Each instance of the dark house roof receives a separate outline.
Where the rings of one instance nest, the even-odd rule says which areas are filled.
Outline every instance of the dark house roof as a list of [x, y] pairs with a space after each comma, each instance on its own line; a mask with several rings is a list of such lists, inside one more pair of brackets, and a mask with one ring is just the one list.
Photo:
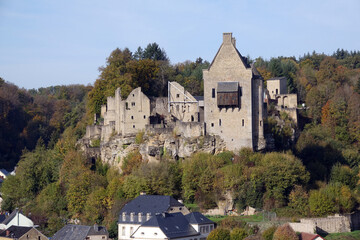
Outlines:
[[[17, 239], [21, 237], [32, 229], [34, 227], [25, 227], [15, 226], [11, 226], [2, 232], [0, 234], [1, 237], [8, 237], [15, 238]], [[9, 233], [8, 235], [6, 234]]]
[[193, 212], [186, 215], [185, 216], [185, 217], [190, 224], [199, 224], [197, 225], [206, 224], [214, 224], [214, 222], [209, 219], [199, 212]]
[[[171, 207], [183, 207], [184, 205], [172, 197], [171, 196], [155, 195], [140, 195], [124, 206], [120, 212], [118, 222], [137, 223], [145, 222], [146, 218], [146, 214], [149, 213], [154, 216], [158, 213], [162, 213], [167, 211]], [[130, 221], [130, 214], [134, 212], [134, 217], [133, 221]], [[142, 213], [141, 221], [138, 221], [138, 213]], [[123, 213], [127, 214], [124, 222], [122, 216]]]
[[5, 169], [0, 169], [0, 170], [3, 174], [7, 176], [7, 175], [11, 174]]
[[203, 101], [204, 100], [204, 96], [194, 96], [194, 98], [198, 101]]
[[[56, 232], [52, 238], [52, 240], [75, 240], [84, 239], [88, 236], [95, 235], [108, 235], [108, 233], [105, 227], [98, 226], [94, 226], [74, 225], [70, 224], [65, 226], [57, 232]], [[97, 228], [97, 229], [94, 228], [98, 227]]]
[[200, 235], [189, 223], [186, 219], [184, 215], [181, 213], [161, 213], [163, 214], [158, 214], [154, 216], [148, 221], [144, 223], [143, 223], [141, 227], [159, 227], [162, 231], [167, 237], [169, 239]]
[[0, 217], [0, 223], [1, 223], [6, 219], [6, 215], [5, 214], [1, 214]]
[[217, 85], [217, 92], [237, 92], [239, 88], [239, 86], [238, 82], [218, 82]]

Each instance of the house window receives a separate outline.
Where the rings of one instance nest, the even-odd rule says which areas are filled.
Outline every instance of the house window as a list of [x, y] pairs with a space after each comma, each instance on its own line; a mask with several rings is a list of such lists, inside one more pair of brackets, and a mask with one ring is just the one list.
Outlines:
[[130, 215], [130, 221], [133, 222], [134, 220], [134, 215], [133, 211]]
[[221, 119], [219, 119], [219, 126], [221, 126]]
[[132, 117], [131, 115], [131, 119], [134, 119], [133, 115]]
[[242, 126], [244, 126], [244, 119], [242, 119]]
[[133, 227], [130, 227], [130, 235], [134, 234], [133, 233]]
[[125, 227], [122, 227], [122, 236], [125, 236], [126, 231], [125, 233]]
[[144, 119], [146, 119], [146, 115], [144, 115]]
[[278, 94], [278, 89], [276, 89], [276, 94]]
[[131, 95], [134, 97], [134, 94]]
[[209, 226], [206, 226], [206, 230], [205, 230], [207, 234], [209, 231]]
[[144, 232], [141, 232], [141, 235], [144, 235]]
[[133, 128], [135, 128], [135, 125], [133, 125]]
[[142, 222], [142, 213], [138, 213], [138, 221], [141, 222]]
[[134, 106], [135, 106], [135, 102], [132, 102], [131, 105]]
[[215, 88], [212, 88], [212, 98], [215, 98]]
[[179, 98], [181, 96], [178, 94], [176, 94], [176, 98]]
[[213, 229], [213, 225], [210, 225], [210, 231], [214, 230]]
[[191, 116], [191, 120], [193, 123], [194, 119], [194, 116], [192, 114]]
[[151, 215], [151, 213], [147, 213], [146, 216], [146, 220], [148, 221], [150, 219]]
[[125, 102], [126, 110], [129, 110], [129, 106], [127, 105], [129, 105], [127, 101], [126, 104]]
[[211, 127], [214, 127], [214, 123], [211, 123]]
[[262, 125], [262, 121], [260, 121], [260, 127]]
[[122, 221], [125, 221], [126, 219], [126, 214], [125, 213], [126, 212], [122, 213]]

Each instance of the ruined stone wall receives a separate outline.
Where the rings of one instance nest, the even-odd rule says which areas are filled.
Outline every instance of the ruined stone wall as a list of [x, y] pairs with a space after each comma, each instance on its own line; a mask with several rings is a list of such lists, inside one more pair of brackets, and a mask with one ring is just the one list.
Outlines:
[[[253, 148], [253, 129], [252, 100], [253, 96], [252, 87], [252, 72], [251, 68], [246, 68], [232, 42], [232, 35], [229, 33], [224, 33], [223, 38], [223, 42], [218, 52], [208, 70], [203, 70], [204, 88], [204, 112], [205, 128], [206, 134], [214, 135], [218, 135], [222, 137], [226, 143], [227, 150], [235, 150], [244, 147], [248, 147]], [[218, 82], [238, 82], [242, 90], [241, 103], [241, 108], [218, 108], [217, 103], [216, 89]], [[215, 97], [212, 96], [213, 88], [215, 92]]]
[[280, 94], [286, 94], [288, 93], [287, 88], [287, 82], [286, 78], [282, 77], [278, 77], [280, 78], [275, 78], [267, 80], [267, 88], [271, 99], [275, 99], [275, 95]]
[[179, 122], [176, 122], [176, 126], [174, 130], [179, 133], [181, 133], [181, 135], [187, 138], [197, 137], [201, 137], [199, 136], [203, 135], [203, 123], [197, 122], [186, 122], [188, 123], [181, 122], [177, 121]]
[[115, 126], [114, 122], [111, 122], [111, 124], [102, 126], [101, 129], [101, 141], [105, 142], [109, 141], [111, 136], [116, 134]]
[[101, 132], [101, 127], [97, 125], [90, 125], [86, 127], [86, 132], [85, 137], [88, 138], [100, 138]]
[[111, 123], [109, 122], [114, 122], [116, 121], [116, 117], [115, 106], [116, 106], [115, 102], [115, 98], [113, 97], [108, 97], [107, 100], [107, 108], [106, 113], [105, 111], [103, 115], [104, 119], [104, 125], [107, 125]]
[[171, 114], [179, 120], [183, 122], [199, 122], [199, 105], [197, 101], [189, 92], [185, 90], [183, 86], [182, 86], [176, 82], [171, 82], [171, 84], [169, 84], [169, 96], [171, 104]]
[[299, 232], [312, 233], [312, 234], [316, 232], [316, 228], [315, 223], [311, 222], [303, 223], [293, 222], [289, 222], [289, 224], [291, 227], [295, 232]]
[[124, 116], [121, 128], [123, 136], [130, 134], [135, 134], [140, 131], [145, 130], [145, 125], [149, 124], [150, 110], [150, 100], [146, 95], [142, 93], [141, 89], [140, 87], [135, 89], [131, 92], [126, 100], [125, 105]]
[[301, 219], [300, 222], [303, 223], [312, 224], [316, 226], [316, 232], [319, 233], [331, 233], [346, 232], [350, 232], [351, 230], [350, 217], [348, 216], [344, 216], [334, 215], [336, 216], [331, 216], [324, 218], [319, 218]]
[[277, 104], [278, 106], [282, 106], [284, 108], [297, 108], [297, 94], [279, 94], [281, 95], [277, 95]]

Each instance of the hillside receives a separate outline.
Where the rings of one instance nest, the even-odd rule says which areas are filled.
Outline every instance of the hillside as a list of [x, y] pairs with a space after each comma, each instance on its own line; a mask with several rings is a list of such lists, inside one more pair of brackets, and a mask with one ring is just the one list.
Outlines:
[[[231, 192], [238, 212], [248, 205], [277, 212], [281, 216], [323, 216], [327, 214], [350, 212], [358, 207], [360, 202], [359, 188], [360, 136], [360, 53], [338, 50], [331, 57], [313, 52], [297, 59], [293, 57], [282, 57], [266, 60], [259, 58], [253, 61], [264, 80], [285, 75], [289, 92], [297, 94], [300, 104], [305, 103], [305, 108], [300, 112], [297, 138], [292, 138], [291, 121], [285, 116], [281, 116], [284, 124], [280, 126], [269, 113], [265, 131], [273, 136], [276, 148], [274, 152], [253, 152], [247, 148], [237, 152], [224, 152], [219, 154], [199, 153], [176, 161], [164, 154], [160, 164], [146, 162], [136, 150], [127, 155], [120, 167], [122, 173], [98, 160], [90, 162], [75, 145], [84, 134], [86, 125], [92, 122], [92, 114], [99, 114], [107, 96], [113, 95], [119, 86], [125, 97], [134, 89], [140, 86], [148, 96], [166, 96], [168, 81], [177, 81], [194, 95], [203, 95], [202, 70], [210, 65], [199, 57], [196, 61], [171, 65], [164, 50], [150, 43], [144, 50], [140, 49], [133, 54], [129, 49], [114, 50], [100, 69], [100, 74], [93, 87], [76, 86], [58, 86], [35, 90], [24, 90], [2, 80], [0, 84], [0, 152], [1, 166], [9, 170], [17, 164], [16, 176], [10, 176], [4, 182], [1, 189], [3, 200], [2, 210], [11, 210], [19, 206], [26, 212], [31, 212], [33, 218], [49, 236], [71, 219], [79, 219], [84, 223], [96, 223], [108, 225], [113, 236], [117, 234], [116, 221], [119, 210], [125, 203], [143, 191], [149, 194], [164, 194], [183, 199], [187, 203], [195, 203], [203, 210], [216, 207], [226, 192]], [[267, 107], [271, 114], [271, 106]]]

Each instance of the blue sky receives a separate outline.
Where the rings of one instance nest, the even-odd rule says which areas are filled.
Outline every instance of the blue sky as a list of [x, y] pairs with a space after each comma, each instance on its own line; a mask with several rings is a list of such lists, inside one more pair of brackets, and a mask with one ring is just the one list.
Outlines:
[[232, 32], [237, 41], [237, 47], [243, 56], [249, 55], [253, 58], [261, 56], [267, 59], [279, 56], [299, 56], [314, 51], [330, 54], [338, 48], [350, 50], [360, 50], [360, 0], [304, 0], [300, 1], [278, 0], [239, 0], [235, 1], [227, 0], [154, 0], [150, 1], [132, 0], [63, 0], [59, 1], [47, 0], [0, 0], [0, 77], [21, 87], [29, 89], [57, 85], [80, 84], [93, 84], [99, 75], [98, 68], [104, 64], [111, 51], [118, 47], [123, 48], [127, 47], [134, 52], [138, 46], [146, 47], [148, 43], [157, 42], [167, 53], [172, 63], [194, 60], [198, 57], [211, 61], [221, 44], [223, 32]]

